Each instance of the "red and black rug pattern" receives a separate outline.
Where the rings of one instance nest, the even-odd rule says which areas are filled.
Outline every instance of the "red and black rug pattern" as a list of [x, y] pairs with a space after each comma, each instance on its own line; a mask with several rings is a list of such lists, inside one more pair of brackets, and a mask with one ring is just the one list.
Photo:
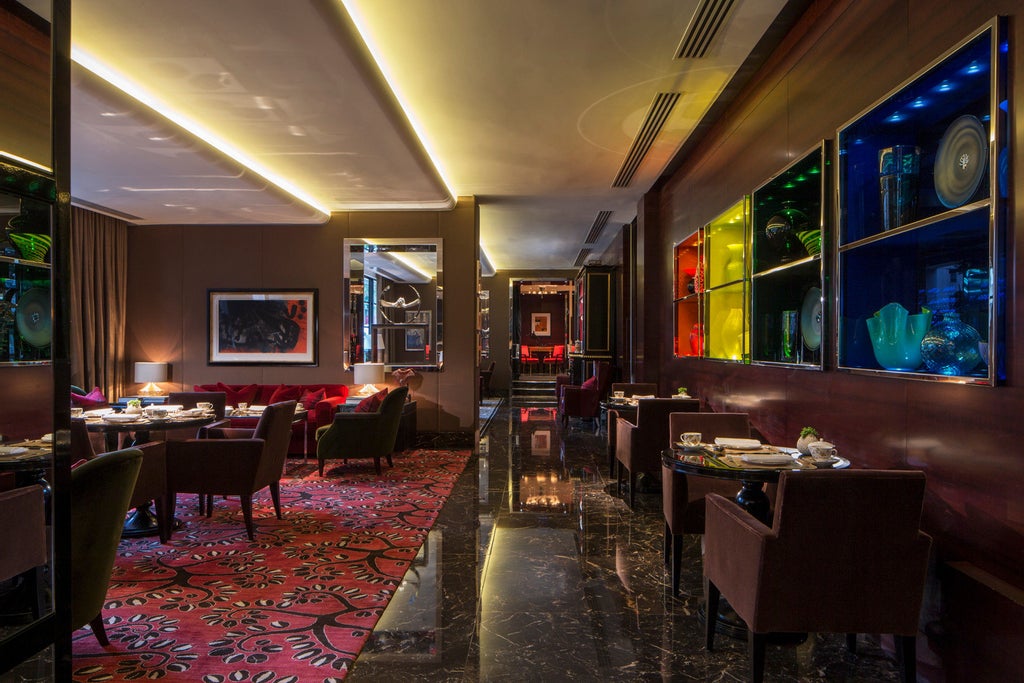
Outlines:
[[216, 500], [213, 517], [198, 516], [196, 495], [179, 495], [176, 517], [183, 525], [165, 546], [150, 538], [122, 540], [103, 611], [110, 646], [102, 647], [87, 627], [74, 633], [74, 680], [82, 682], [153, 680], [272, 683], [329, 682], [344, 678], [417, 553], [469, 457], [469, 450], [418, 450], [395, 457], [395, 465], [378, 478], [371, 464], [356, 461], [329, 468], [321, 479], [314, 465], [293, 467], [281, 484], [283, 520], [277, 520], [266, 489], [254, 499], [255, 541], [248, 541], [237, 498]]

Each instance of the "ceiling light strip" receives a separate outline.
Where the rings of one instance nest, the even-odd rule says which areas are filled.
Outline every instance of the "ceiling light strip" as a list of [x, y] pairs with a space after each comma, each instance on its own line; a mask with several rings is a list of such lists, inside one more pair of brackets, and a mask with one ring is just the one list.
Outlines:
[[613, 182], [612, 187], [624, 188], [628, 186], [640, 165], [652, 147], [654, 142], [681, 95], [677, 92], [663, 92], [656, 95], [638, 132]]
[[700, 58], [704, 57], [721, 28], [734, 4], [734, 0], [704, 0], [698, 6], [676, 50], [675, 58]]
[[341, 4], [364, 45], [369, 52], [381, 75], [402, 111], [442, 183], [449, 193], [453, 201], [457, 200], [458, 194], [449, 181], [447, 175], [439, 162], [439, 157], [432, 148], [421, 124], [403, 98], [395, 80], [386, 68], [382, 53], [377, 43], [370, 39], [371, 34], [367, 22], [359, 13], [355, 3], [351, 0], [340, 0]]
[[585, 244], [594, 244], [599, 238], [603, 232], [613, 212], [609, 210], [601, 210], [598, 214], [585, 240]]
[[585, 264], [587, 259], [590, 255], [592, 250], [588, 248], [581, 249], [574, 262], [574, 267], [581, 267]]
[[75, 63], [147, 107], [161, 116], [293, 197], [329, 218], [330, 210], [287, 180], [275, 174], [222, 139], [196, 121], [175, 110], [147, 90], [93, 57], [79, 48], [72, 46], [72, 59]]

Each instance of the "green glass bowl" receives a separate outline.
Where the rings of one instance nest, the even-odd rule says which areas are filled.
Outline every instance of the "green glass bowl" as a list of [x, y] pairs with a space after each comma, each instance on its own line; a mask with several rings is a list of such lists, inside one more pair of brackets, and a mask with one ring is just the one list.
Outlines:
[[41, 233], [18, 233], [12, 232], [8, 234], [9, 240], [17, 247], [23, 258], [29, 260], [43, 262], [50, 248], [52, 241], [49, 235]]
[[800, 241], [809, 255], [815, 255], [821, 252], [821, 230], [811, 230], [798, 232], [797, 236]]

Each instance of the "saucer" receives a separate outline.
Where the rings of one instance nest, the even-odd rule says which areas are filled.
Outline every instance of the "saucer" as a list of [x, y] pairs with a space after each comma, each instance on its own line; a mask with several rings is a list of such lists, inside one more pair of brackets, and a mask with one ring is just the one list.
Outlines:
[[676, 442], [676, 447], [681, 450], [685, 452], [691, 453], [695, 453], [702, 452], [704, 448], [704, 443], [696, 446], [689, 446], [685, 445], [681, 442]]

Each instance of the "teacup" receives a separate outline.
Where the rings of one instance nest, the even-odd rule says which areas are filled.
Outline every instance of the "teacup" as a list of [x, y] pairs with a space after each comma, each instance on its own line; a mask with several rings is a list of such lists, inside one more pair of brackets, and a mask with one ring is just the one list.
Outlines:
[[196, 407], [205, 412], [213, 411], [214, 407], [213, 408], [213, 403], [209, 402], [197, 402]]
[[698, 432], [686, 432], [681, 434], [680, 440], [684, 447], [691, 448], [695, 448], [700, 446], [702, 437], [702, 434]]
[[620, 399], [624, 398], [624, 391], [617, 390], [612, 392], [612, 397], [616, 399]]
[[72, 407], [70, 410], [71, 418], [81, 418], [84, 413], [84, 409], [81, 407]]
[[167, 408], [155, 406], [149, 406], [144, 411], [147, 417], [159, 419], [166, 418], [170, 412]]
[[237, 406], [237, 409], [242, 412], [248, 411], [247, 410], [250, 405], [246, 402], [239, 402]]
[[837, 457], [837, 449], [833, 444], [825, 441], [811, 442], [808, 447], [813, 460], [829, 461]]

